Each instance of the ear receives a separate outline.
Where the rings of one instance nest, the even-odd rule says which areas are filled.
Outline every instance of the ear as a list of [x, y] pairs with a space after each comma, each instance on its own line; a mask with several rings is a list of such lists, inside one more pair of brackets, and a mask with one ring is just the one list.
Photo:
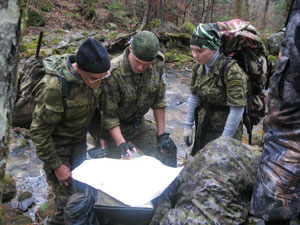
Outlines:
[[131, 44], [130, 43], [129, 47], [130, 53], [132, 50]]

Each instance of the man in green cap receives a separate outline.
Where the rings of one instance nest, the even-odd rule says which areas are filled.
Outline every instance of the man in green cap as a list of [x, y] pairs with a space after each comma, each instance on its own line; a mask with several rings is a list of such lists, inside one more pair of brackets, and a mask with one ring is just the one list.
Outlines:
[[[107, 135], [107, 143], [109, 150], [108, 157], [120, 157], [131, 158], [131, 153], [136, 151], [137, 148], [147, 155], [153, 156], [160, 160], [167, 165], [176, 167], [176, 153], [177, 149], [173, 141], [165, 131], [165, 108], [167, 104], [165, 97], [166, 84], [164, 70], [164, 55], [158, 51], [159, 47], [159, 42], [156, 36], [152, 32], [146, 31], [140, 31], [131, 40], [129, 45], [120, 56], [112, 60], [111, 72], [111, 76], [103, 82], [103, 103], [101, 109], [104, 115], [104, 126], [110, 135]], [[151, 122], [144, 119], [143, 117], [148, 111], [152, 107], [156, 123], [156, 126]]]

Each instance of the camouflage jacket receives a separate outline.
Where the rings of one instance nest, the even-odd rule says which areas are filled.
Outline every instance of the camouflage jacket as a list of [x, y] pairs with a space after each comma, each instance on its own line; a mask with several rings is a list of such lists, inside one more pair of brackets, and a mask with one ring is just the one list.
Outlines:
[[[225, 79], [221, 78], [219, 73], [223, 62], [225, 60], [225, 56], [222, 53], [213, 66], [210, 70], [208, 74], [205, 74], [205, 69], [204, 65], [200, 66], [197, 70], [193, 69], [191, 88], [191, 92], [196, 95], [202, 100], [205, 100], [212, 104], [216, 105], [225, 106], [246, 106], [247, 83], [247, 79], [245, 74], [241, 68], [236, 63], [231, 66], [227, 74], [224, 78]], [[226, 86], [223, 85], [223, 80], [224, 82]]]
[[250, 201], [260, 156], [260, 153], [250, 149], [244, 144], [232, 138], [221, 137], [208, 144], [189, 161], [183, 169], [177, 178], [168, 188], [159, 199], [154, 215], [150, 224], [153, 225], [159, 224], [163, 225], [170, 224], [182, 225], [189, 224], [214, 225], [229, 224], [241, 224], [245, 222], [247, 217], [250, 205]]
[[[71, 73], [67, 65], [67, 59], [69, 55], [64, 55], [62, 56], [52, 56], [44, 59], [44, 64], [46, 68], [46, 74], [34, 89], [36, 106], [33, 114], [33, 118], [31, 126], [31, 136], [37, 150], [37, 156], [46, 164], [51, 168], [56, 168], [62, 164], [55, 146], [72, 145], [86, 139], [87, 128], [90, 121], [99, 102], [99, 98], [101, 91], [101, 87], [94, 89], [92, 89], [86, 85], [80, 77], [77, 77]], [[71, 83], [71, 90], [67, 97], [62, 98], [62, 87], [60, 82], [58, 76], [62, 77], [67, 81]], [[73, 62], [75, 56], [71, 56], [69, 61]]]
[[162, 108], [166, 107], [166, 103], [165, 94], [166, 86], [162, 77], [164, 73], [164, 58], [163, 54], [159, 52], [158, 55], [152, 64], [141, 74], [134, 74], [131, 69], [128, 59], [129, 49], [127, 48], [122, 55], [112, 60], [111, 73], [113, 74], [108, 78], [103, 81], [103, 104], [101, 108], [104, 112], [104, 125], [107, 130], [120, 125], [123, 123], [131, 123], [134, 119], [135, 115], [139, 114], [141, 117], [149, 111], [149, 109]]

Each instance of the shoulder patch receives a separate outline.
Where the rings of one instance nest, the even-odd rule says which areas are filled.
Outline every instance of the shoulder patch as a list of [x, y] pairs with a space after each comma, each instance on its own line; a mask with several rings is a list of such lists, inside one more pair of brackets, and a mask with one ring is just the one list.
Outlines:
[[161, 79], [162, 83], [166, 85], [167, 85], [167, 80], [166, 73], [163, 73]]

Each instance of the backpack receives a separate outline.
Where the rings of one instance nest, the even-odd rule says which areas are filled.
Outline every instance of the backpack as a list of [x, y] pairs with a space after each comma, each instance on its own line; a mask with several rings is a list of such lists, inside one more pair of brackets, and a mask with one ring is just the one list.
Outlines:
[[[29, 128], [32, 120], [32, 114], [34, 110], [35, 105], [34, 100], [34, 95], [33, 90], [40, 81], [44, 76], [46, 74], [46, 70], [43, 63], [43, 59], [39, 55], [39, 51], [41, 46], [43, 31], [41, 31], [40, 34], [38, 45], [35, 57], [29, 58], [25, 63], [19, 74], [17, 89], [17, 96], [15, 101], [13, 110], [12, 115], [12, 126], [16, 127], [20, 127]], [[63, 98], [67, 97], [71, 90], [71, 83], [67, 81], [62, 77], [57, 75], [60, 81], [62, 88], [62, 96]]]
[[257, 125], [266, 114], [266, 110], [265, 101], [266, 97], [263, 91], [270, 76], [271, 68], [271, 64], [269, 63], [265, 54], [265, 49], [261, 39], [257, 34], [255, 27], [248, 22], [238, 19], [234, 19], [226, 22], [217, 22], [221, 38], [221, 44], [220, 49], [226, 57], [226, 59], [223, 63], [220, 70], [220, 76], [224, 84], [224, 78], [232, 65], [236, 62], [243, 69], [247, 76], [248, 80], [248, 85], [247, 102], [243, 116], [243, 122], [247, 129], [249, 137], [249, 144], [251, 144], [252, 134], [252, 129], [254, 125]]

